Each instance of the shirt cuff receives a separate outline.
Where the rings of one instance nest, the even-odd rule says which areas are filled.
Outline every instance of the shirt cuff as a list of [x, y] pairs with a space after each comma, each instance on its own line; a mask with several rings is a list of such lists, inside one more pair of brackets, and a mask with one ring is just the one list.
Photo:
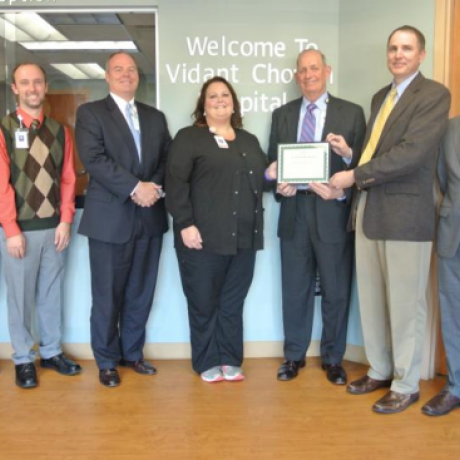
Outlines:
[[272, 178], [268, 176], [268, 168], [267, 168], [264, 173], [264, 177], [266, 181], [271, 182], [277, 181], [275, 180], [277, 179], [272, 179]]
[[342, 159], [347, 166], [350, 166], [351, 163], [353, 158], [353, 152], [351, 148], [350, 149], [350, 154], [351, 154], [350, 158], [348, 158], [342, 157]]
[[140, 185], [141, 181], [140, 180], [130, 194], [131, 198], [134, 195]]
[[5, 236], [8, 238], [18, 235], [22, 232], [16, 221], [12, 221], [10, 222], [2, 225], [5, 233]]

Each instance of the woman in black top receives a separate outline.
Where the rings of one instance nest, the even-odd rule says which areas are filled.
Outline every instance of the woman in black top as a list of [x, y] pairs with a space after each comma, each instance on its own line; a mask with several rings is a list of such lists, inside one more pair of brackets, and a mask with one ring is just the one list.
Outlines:
[[256, 251], [263, 248], [263, 215], [262, 198], [267, 161], [256, 137], [243, 130], [239, 102], [231, 85], [223, 77], [215, 77], [204, 83], [193, 115], [195, 119], [194, 125], [180, 130], [174, 140], [168, 158], [166, 185], [166, 207], [173, 217], [175, 243], [184, 293], [187, 299], [191, 336], [193, 369], [207, 382], [227, 380], [236, 381], [245, 379], [241, 367], [243, 359], [243, 305], [252, 281]]

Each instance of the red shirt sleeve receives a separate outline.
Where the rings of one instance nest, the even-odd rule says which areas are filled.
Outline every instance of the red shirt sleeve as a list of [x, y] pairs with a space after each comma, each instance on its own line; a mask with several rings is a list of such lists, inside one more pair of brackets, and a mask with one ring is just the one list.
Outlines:
[[61, 204], [60, 208], [61, 218], [61, 223], [72, 223], [75, 212], [75, 198], [76, 176], [74, 158], [74, 146], [72, 137], [68, 127], [65, 126], [65, 147], [62, 172], [61, 171], [60, 190]]
[[20, 234], [21, 231], [17, 223], [17, 213], [15, 201], [15, 192], [10, 182], [10, 159], [6, 147], [5, 139], [2, 131], [0, 129], [0, 223], [3, 228], [7, 238]]

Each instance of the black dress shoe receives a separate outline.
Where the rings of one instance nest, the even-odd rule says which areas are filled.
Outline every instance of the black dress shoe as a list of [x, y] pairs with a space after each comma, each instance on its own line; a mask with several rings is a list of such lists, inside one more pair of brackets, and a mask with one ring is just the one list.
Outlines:
[[277, 379], [281, 381], [289, 381], [297, 377], [299, 369], [303, 368], [306, 364], [306, 360], [296, 361], [286, 360], [288, 361], [284, 361], [278, 371]]
[[121, 360], [119, 364], [122, 366], [131, 368], [136, 372], [145, 375], [153, 375], [157, 373], [157, 369], [151, 364], [147, 361], [143, 360], [133, 361]]
[[327, 379], [332, 383], [336, 385], [345, 385], [347, 382], [347, 376], [346, 372], [343, 367], [339, 364], [328, 364], [322, 363], [322, 369], [326, 371]]
[[80, 373], [82, 369], [80, 365], [68, 358], [62, 353], [60, 354], [48, 359], [40, 359], [40, 366], [44, 368], [48, 368], [56, 370], [59, 374], [70, 376], [76, 375]]
[[24, 364], [20, 364], [15, 366], [16, 379], [15, 381], [17, 386], [24, 389], [33, 388], [37, 386], [38, 382], [37, 380], [35, 364], [33, 363], [26, 363]]
[[101, 384], [108, 387], [115, 387], [119, 385], [120, 385], [120, 378], [117, 370], [115, 369], [103, 369], [99, 371], [99, 379]]

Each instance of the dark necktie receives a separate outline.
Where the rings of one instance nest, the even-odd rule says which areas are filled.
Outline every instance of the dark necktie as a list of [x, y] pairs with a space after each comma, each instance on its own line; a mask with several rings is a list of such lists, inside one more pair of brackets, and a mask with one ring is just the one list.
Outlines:
[[37, 131], [40, 125], [40, 121], [37, 119], [35, 119], [31, 122], [30, 127], [31, 130], [34, 134]]

